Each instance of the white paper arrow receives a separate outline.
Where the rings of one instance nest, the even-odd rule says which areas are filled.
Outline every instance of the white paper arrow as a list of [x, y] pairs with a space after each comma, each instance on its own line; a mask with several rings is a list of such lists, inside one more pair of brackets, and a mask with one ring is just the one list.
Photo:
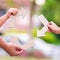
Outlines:
[[48, 28], [47, 26], [48, 22], [46, 18], [42, 15], [41, 16], [40, 14], [39, 19], [42, 23], [44, 26], [41, 30], [38, 30], [37, 28], [37, 37], [46, 36], [45, 33], [47, 32]]
[[26, 50], [34, 46], [34, 40], [32, 40], [34, 39], [30, 40], [24, 44], [23, 45], [20, 43], [18, 38], [16, 37], [12, 37], [10, 40], [10, 42], [16, 44], [17, 45], [22, 49]]
[[42, 15], [41, 16], [40, 14], [39, 19], [42, 23], [45, 27], [48, 23], [48, 20]]
[[48, 29], [47, 26], [44, 26], [41, 30], [37, 30], [37, 37], [46, 36], [45, 34]]

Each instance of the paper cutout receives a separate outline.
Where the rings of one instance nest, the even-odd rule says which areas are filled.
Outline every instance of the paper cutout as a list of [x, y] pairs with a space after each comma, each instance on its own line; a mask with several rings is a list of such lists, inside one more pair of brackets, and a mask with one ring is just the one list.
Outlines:
[[48, 20], [42, 15], [41, 16], [40, 14], [39, 19], [42, 23], [45, 27], [48, 23]]
[[25, 50], [30, 48], [33, 47], [34, 43], [34, 41], [32, 40], [28, 42], [22, 46], [22, 49], [26, 49]]
[[44, 26], [41, 30], [38, 30], [37, 28], [37, 37], [47, 36], [44, 34], [47, 32], [48, 28], [47, 26], [48, 22], [46, 18], [42, 15], [41, 16], [40, 14], [39, 19], [42, 23]]
[[47, 26], [44, 26], [41, 30], [37, 30], [37, 36], [47, 36], [45, 34], [48, 29]]
[[26, 50], [32, 47], [33, 47], [34, 43], [34, 41], [32, 40], [30, 40], [26, 43], [24, 45], [20, 44], [17, 38], [18, 37], [13, 37], [11, 40], [11, 42], [17, 45], [22, 49]]

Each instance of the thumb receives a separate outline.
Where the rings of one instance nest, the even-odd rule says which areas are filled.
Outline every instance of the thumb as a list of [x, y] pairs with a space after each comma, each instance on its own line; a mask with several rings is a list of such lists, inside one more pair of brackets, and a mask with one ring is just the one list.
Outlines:
[[54, 23], [52, 21], [50, 22], [49, 22], [48, 26], [47, 24], [48, 29], [52, 29], [54, 27], [52, 27]]
[[23, 50], [19, 51], [16, 51], [16, 56], [21, 54], [22, 52], [23, 54]]
[[16, 46], [16, 50], [19, 51], [23, 50], [24, 49], [20, 48], [20, 46]]
[[53, 25], [47, 25], [48, 27], [48, 32], [51, 32], [53, 27], [51, 26]]

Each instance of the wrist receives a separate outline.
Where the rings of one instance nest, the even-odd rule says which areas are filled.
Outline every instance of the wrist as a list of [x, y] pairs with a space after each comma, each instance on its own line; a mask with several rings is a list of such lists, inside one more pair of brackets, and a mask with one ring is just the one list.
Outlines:
[[3, 50], [4, 49], [8, 46], [6, 42], [1, 38], [0, 39], [0, 46]]
[[10, 16], [7, 12], [5, 15], [7, 19], [11, 17]]
[[5, 50], [7, 53], [9, 49], [9, 47], [7, 43], [6, 42], [5, 44], [0, 47]]
[[60, 26], [58, 29], [58, 34], [60, 34]]
[[3, 43], [5, 44], [1, 44], [1, 48], [5, 50], [7, 47], [8, 46], [7, 43]]
[[60, 27], [58, 27], [55, 33], [58, 34], [60, 34]]

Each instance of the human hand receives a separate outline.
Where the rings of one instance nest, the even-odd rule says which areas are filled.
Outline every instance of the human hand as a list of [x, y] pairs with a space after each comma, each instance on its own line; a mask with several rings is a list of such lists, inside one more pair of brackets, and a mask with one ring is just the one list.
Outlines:
[[53, 22], [48, 22], [50, 23], [46, 26], [48, 26], [48, 30], [49, 32], [53, 32], [57, 34], [59, 34], [60, 32], [60, 28]]
[[7, 48], [6, 46], [5, 51], [11, 56], [16, 56], [20, 55], [23, 51], [20, 47], [16, 45], [11, 43], [7, 43]]
[[10, 8], [7, 12], [6, 14], [9, 18], [12, 14], [14, 16], [18, 13], [18, 9], [16, 8]]

